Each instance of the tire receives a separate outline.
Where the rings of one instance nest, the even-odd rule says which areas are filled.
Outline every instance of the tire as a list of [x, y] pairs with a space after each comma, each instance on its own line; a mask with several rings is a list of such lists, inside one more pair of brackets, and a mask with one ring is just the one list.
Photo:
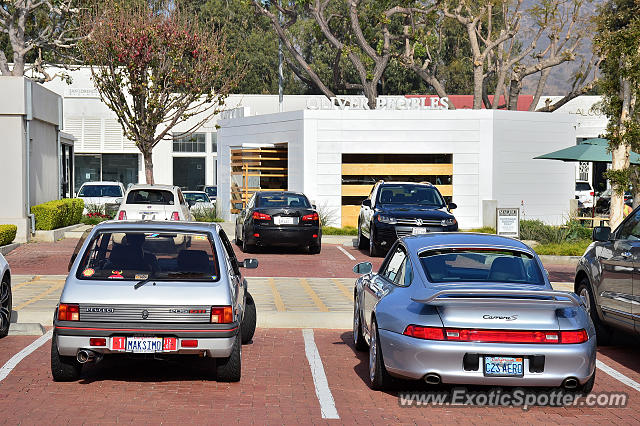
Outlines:
[[234, 342], [230, 356], [227, 358], [216, 359], [216, 377], [218, 382], [238, 382], [241, 377], [241, 336], [242, 330], [235, 336]]
[[243, 240], [239, 237], [241, 234], [241, 232], [238, 232], [238, 229], [236, 225], [235, 234], [235, 243], [237, 246], [242, 247]]
[[78, 380], [81, 373], [82, 365], [73, 357], [65, 356], [61, 356], [58, 351], [57, 342], [57, 336], [55, 333], [52, 338], [51, 357], [51, 371], [54, 381], [59, 382], [66, 382]]
[[357, 248], [363, 250], [368, 249], [368, 239], [367, 239], [362, 235], [361, 224], [360, 222], [358, 225], [357, 247]]
[[357, 295], [354, 295], [354, 303], [353, 326], [353, 334], [354, 344], [356, 351], [362, 352], [367, 350], [369, 346], [364, 338], [362, 330], [362, 325], [360, 311], [357, 300]]
[[309, 245], [309, 254], [319, 254], [321, 251], [321, 243], [319, 242], [317, 243], [313, 243]]
[[610, 343], [612, 334], [610, 329], [605, 325], [602, 322], [599, 317], [597, 312], [595, 299], [591, 290], [588, 278], [583, 278], [580, 282], [577, 289], [577, 294], [586, 298], [588, 303], [588, 310], [596, 331], [597, 344], [602, 345], [606, 345]]
[[593, 389], [593, 387], [595, 383], [596, 371], [598, 369], [594, 369], [594, 371], [591, 377], [586, 383], [581, 386], [580, 387], [578, 391], [583, 395], [585, 396], [591, 393]]
[[372, 225], [370, 229], [369, 248], [369, 256], [372, 257], [376, 257], [380, 256], [380, 250], [376, 245], [373, 235], [374, 235], [373, 227]]
[[249, 343], [254, 335], [256, 327], [257, 317], [257, 313], [255, 301], [247, 290], [245, 298], [245, 310], [244, 315], [241, 326], [241, 343], [245, 344]]
[[9, 331], [11, 318], [12, 308], [12, 294], [10, 282], [8, 276], [4, 276], [0, 284], [0, 338], [7, 336]]
[[371, 334], [371, 338], [369, 348], [369, 369], [370, 387], [374, 390], [384, 390], [390, 387], [391, 379], [384, 365], [382, 351], [379, 342], [379, 334], [375, 317], [372, 321]]
[[243, 234], [243, 238], [241, 242], [241, 248], [242, 252], [247, 253], [252, 253], [254, 249], [254, 246], [250, 244], [247, 243], [247, 239], [246, 235]]

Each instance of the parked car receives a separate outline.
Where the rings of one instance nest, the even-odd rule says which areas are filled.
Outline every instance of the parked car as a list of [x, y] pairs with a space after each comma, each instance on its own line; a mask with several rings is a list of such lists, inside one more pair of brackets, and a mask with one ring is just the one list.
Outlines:
[[217, 186], [213, 185], [204, 185], [203, 190], [209, 197], [212, 202], [214, 202], [217, 198]]
[[204, 191], [184, 191], [183, 195], [189, 205], [191, 210], [210, 210], [215, 209], [215, 205]]
[[423, 234], [428, 232], [457, 231], [458, 225], [455, 217], [449, 212], [457, 207], [455, 203], [448, 204], [435, 186], [429, 183], [393, 182], [380, 181], [374, 185], [368, 198], [363, 200], [358, 219], [358, 249], [368, 249], [370, 257], [377, 256], [392, 245], [398, 238], [409, 235]]
[[167, 220], [178, 221], [189, 221], [193, 218], [190, 212], [190, 208], [179, 187], [175, 186], [150, 184], [137, 184], [131, 186], [127, 193], [120, 207], [116, 216], [117, 220], [150, 220], [163, 221]]
[[119, 182], [114, 182], [103, 181], [99, 182], [85, 182], [80, 188], [76, 197], [83, 199], [85, 206], [83, 214], [86, 214], [89, 210], [91, 205], [104, 209], [106, 204], [120, 204], [123, 200], [125, 192], [123, 184]]
[[[598, 214], [609, 214], [610, 208], [611, 196], [612, 188], [608, 188], [596, 197], [596, 201], [595, 212]], [[624, 201], [626, 205], [632, 206], [633, 202], [633, 197], [631, 191], [624, 191]]]
[[[256, 268], [258, 263], [255, 259], [237, 260], [229, 240], [219, 225], [177, 222], [122, 222], [112, 221], [97, 225], [74, 252], [70, 269], [54, 317], [51, 356], [51, 369], [54, 381], [71, 381], [79, 378], [83, 364], [98, 361], [105, 356], [158, 356], [189, 355], [213, 358], [218, 381], [238, 381], [241, 377], [241, 346], [252, 339], [256, 324], [256, 307], [239, 268]], [[188, 243], [186, 249], [173, 245], [176, 235]]]
[[353, 336], [356, 349], [369, 351], [369, 381], [372, 389], [386, 389], [392, 377], [425, 381], [429, 384], [445, 384], [564, 387], [569, 390], [591, 392], [595, 378], [596, 344], [595, 331], [582, 302], [576, 294], [554, 291], [535, 252], [520, 241], [486, 234], [452, 233], [435, 233], [402, 238], [394, 244], [377, 273], [373, 273], [370, 261], [354, 266], [354, 272], [364, 274], [355, 282]]
[[640, 332], [640, 319], [637, 308], [637, 302], [640, 298], [640, 289], [638, 285], [636, 272], [640, 255], [640, 209], [636, 209], [612, 232], [610, 227], [594, 227], [593, 232], [594, 243], [589, 246], [577, 265], [574, 284], [575, 292], [584, 298], [597, 332], [599, 344], [607, 344], [610, 340], [612, 330], [617, 329], [636, 334]]
[[235, 232], [236, 243], [241, 246], [243, 252], [251, 252], [255, 246], [263, 246], [283, 244], [296, 245], [309, 248], [309, 253], [314, 254], [320, 253], [321, 247], [322, 230], [317, 210], [303, 193], [280, 191], [262, 191], [254, 193], [246, 205], [236, 217]]
[[0, 284], [0, 338], [5, 337], [8, 333], [10, 325], [12, 309], [12, 300], [11, 275], [10, 266], [2, 254], [0, 254], [0, 275], [1, 279]]
[[589, 182], [585, 181], [575, 181], [575, 198], [582, 204], [583, 208], [592, 208], [594, 204], [594, 197], [595, 193]]

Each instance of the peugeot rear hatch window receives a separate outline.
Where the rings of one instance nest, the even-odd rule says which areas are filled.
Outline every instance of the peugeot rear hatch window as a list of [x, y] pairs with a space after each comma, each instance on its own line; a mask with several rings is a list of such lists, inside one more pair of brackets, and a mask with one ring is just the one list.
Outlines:
[[115, 185], [84, 185], [78, 194], [78, 197], [122, 197], [123, 195], [119, 186]]
[[94, 236], [80, 262], [76, 277], [82, 280], [118, 280], [141, 281], [145, 280], [166, 281], [218, 281], [219, 271], [214, 245], [205, 233], [131, 232], [101, 232]]
[[423, 185], [403, 184], [384, 184], [380, 189], [377, 202], [381, 204], [410, 204], [441, 208], [445, 206], [445, 201], [437, 190], [437, 189]]
[[168, 205], [174, 205], [174, 196], [172, 192], [167, 190], [145, 189], [141, 189], [139, 190], [133, 190], [129, 192], [126, 202], [128, 204], [145, 204]]
[[509, 250], [486, 248], [450, 248], [446, 249], [424, 251], [419, 255], [422, 266], [430, 282], [435, 283], [460, 282], [511, 283], [545, 285], [542, 272], [534, 258], [530, 254], [514, 250]]

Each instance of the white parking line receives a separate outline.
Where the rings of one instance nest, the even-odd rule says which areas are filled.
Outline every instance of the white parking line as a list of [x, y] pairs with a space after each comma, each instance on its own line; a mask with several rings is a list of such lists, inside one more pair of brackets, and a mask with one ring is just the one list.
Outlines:
[[596, 360], [596, 367], [617, 380], [629, 386], [637, 391], [640, 391], [640, 383], [637, 382], [600, 361], [601, 360]]
[[303, 329], [302, 332], [305, 344], [305, 352], [311, 369], [316, 395], [319, 401], [322, 415], [322, 418], [331, 419], [340, 419], [335, 405], [335, 401], [329, 388], [328, 383], [323, 366], [321, 358], [314, 340], [314, 333], [312, 329]]
[[337, 246], [337, 248], [345, 254], [350, 260], [354, 261], [357, 259], [349, 253], [343, 248], [341, 246]]
[[4, 380], [11, 372], [22, 360], [44, 344], [51, 339], [52, 335], [52, 330], [49, 331], [16, 354], [3, 365], [0, 369], [0, 382]]

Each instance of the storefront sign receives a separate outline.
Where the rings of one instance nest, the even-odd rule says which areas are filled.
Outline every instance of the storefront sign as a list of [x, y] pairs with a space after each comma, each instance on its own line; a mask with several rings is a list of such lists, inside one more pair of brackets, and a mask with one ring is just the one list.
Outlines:
[[515, 238], [519, 238], [519, 208], [497, 208], [497, 224], [496, 229], [497, 235], [505, 236]]
[[[409, 98], [403, 97], [380, 97], [376, 98], [376, 110], [441, 110], [449, 108], [449, 99], [446, 97], [442, 98], [435, 96], [431, 97], [413, 97]], [[306, 104], [306, 109], [311, 110], [370, 110], [367, 98], [363, 96], [341, 96], [328, 98], [324, 96], [308, 97]]]
[[65, 90], [65, 97], [72, 98], [99, 98], [100, 96], [98, 90], [94, 88], [76, 88], [72, 87]]

